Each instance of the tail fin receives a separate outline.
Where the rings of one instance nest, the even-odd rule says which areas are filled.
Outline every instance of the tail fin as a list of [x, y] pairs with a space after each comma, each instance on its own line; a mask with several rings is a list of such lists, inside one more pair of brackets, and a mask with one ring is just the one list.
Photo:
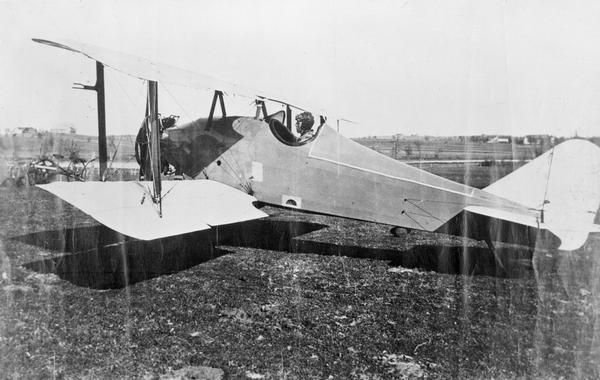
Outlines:
[[562, 242], [561, 248], [570, 249], [585, 242], [590, 231], [598, 231], [598, 226], [593, 224], [600, 205], [600, 147], [586, 140], [573, 139], [558, 145], [519, 169], [484, 189], [487, 192], [515, 201], [533, 209], [539, 210], [542, 223], [546, 224], [546, 228], [560, 237]]

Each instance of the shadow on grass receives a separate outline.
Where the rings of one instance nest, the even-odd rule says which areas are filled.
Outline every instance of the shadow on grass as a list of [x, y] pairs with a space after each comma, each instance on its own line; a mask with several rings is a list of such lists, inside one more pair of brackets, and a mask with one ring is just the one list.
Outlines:
[[495, 248], [500, 265], [496, 260], [493, 253], [487, 248], [475, 247], [451, 246], [439, 244], [417, 245], [406, 250], [373, 248], [339, 245], [300, 239], [296, 239], [295, 251], [307, 253], [312, 252], [327, 255], [338, 255], [359, 258], [365, 258], [389, 261], [391, 266], [401, 266], [405, 268], [415, 268], [427, 271], [434, 271], [439, 273], [475, 275], [515, 278], [522, 277], [529, 274], [533, 271], [531, 262], [532, 252], [526, 247]]
[[16, 237], [13, 239], [29, 244], [55, 251], [66, 253], [65, 255], [24, 264], [26, 268], [42, 273], [55, 273], [60, 277], [77, 285], [98, 289], [119, 288], [162, 275], [179, 272], [230, 252], [216, 246], [227, 245], [286, 251], [292, 251], [291, 244], [293, 237], [325, 227], [323, 225], [301, 222], [284, 222], [260, 220], [219, 227], [208, 231], [202, 231], [168, 238], [146, 241], [131, 239], [105, 227], [99, 226], [51, 231], [43, 231]]
[[498, 256], [502, 258], [502, 266], [496, 264], [493, 254], [486, 248], [436, 245], [418, 245], [405, 250], [377, 248], [349, 245], [341, 245], [296, 238], [305, 234], [327, 227], [321, 224], [302, 222], [276, 221], [267, 219], [234, 224], [198, 232], [150, 241], [142, 241], [129, 238], [105, 227], [101, 226], [38, 232], [12, 238], [18, 241], [67, 254], [26, 264], [26, 268], [42, 273], [55, 273], [60, 277], [77, 285], [97, 289], [120, 288], [162, 275], [179, 272], [230, 252], [218, 247], [224, 245], [245, 247], [301, 253], [311, 253], [373, 259], [389, 261], [391, 265], [452, 274], [485, 275], [503, 277], [519, 277], [531, 271], [531, 253], [525, 248], [497, 249]]

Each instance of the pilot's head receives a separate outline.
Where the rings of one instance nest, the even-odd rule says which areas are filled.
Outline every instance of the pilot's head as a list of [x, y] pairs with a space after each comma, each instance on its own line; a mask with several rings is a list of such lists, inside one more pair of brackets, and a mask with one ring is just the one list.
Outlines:
[[314, 119], [313, 115], [309, 112], [302, 112], [295, 117], [296, 123], [296, 129], [297, 133], [301, 134], [301, 135], [306, 133], [311, 130], [314, 125]]

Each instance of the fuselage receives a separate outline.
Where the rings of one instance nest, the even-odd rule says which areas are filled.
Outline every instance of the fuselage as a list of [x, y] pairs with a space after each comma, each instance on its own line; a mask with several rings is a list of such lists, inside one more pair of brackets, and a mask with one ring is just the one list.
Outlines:
[[209, 129], [205, 118], [168, 130], [168, 136], [163, 141], [163, 155], [178, 171], [194, 178], [206, 178], [224, 183], [253, 195], [264, 203], [307, 211], [430, 231], [438, 230], [467, 206], [477, 206], [499, 208], [525, 214], [534, 212], [518, 204], [474, 188], [448, 180], [392, 159], [344, 137], [327, 125], [323, 125], [313, 139], [303, 144], [288, 144], [263, 120], [245, 117], [229, 117], [213, 121]]

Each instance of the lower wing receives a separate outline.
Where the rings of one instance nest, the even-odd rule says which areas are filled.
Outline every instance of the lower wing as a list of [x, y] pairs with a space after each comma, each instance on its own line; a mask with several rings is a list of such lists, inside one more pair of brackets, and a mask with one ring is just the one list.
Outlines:
[[57, 182], [38, 186], [73, 205], [92, 217], [102, 224], [120, 233], [141, 240], [151, 240], [203, 230], [216, 226], [262, 218], [268, 215], [254, 207], [255, 198], [229, 186], [209, 180], [191, 180], [187, 181], [162, 181], [162, 217], [159, 212], [150, 195], [151, 182]]

